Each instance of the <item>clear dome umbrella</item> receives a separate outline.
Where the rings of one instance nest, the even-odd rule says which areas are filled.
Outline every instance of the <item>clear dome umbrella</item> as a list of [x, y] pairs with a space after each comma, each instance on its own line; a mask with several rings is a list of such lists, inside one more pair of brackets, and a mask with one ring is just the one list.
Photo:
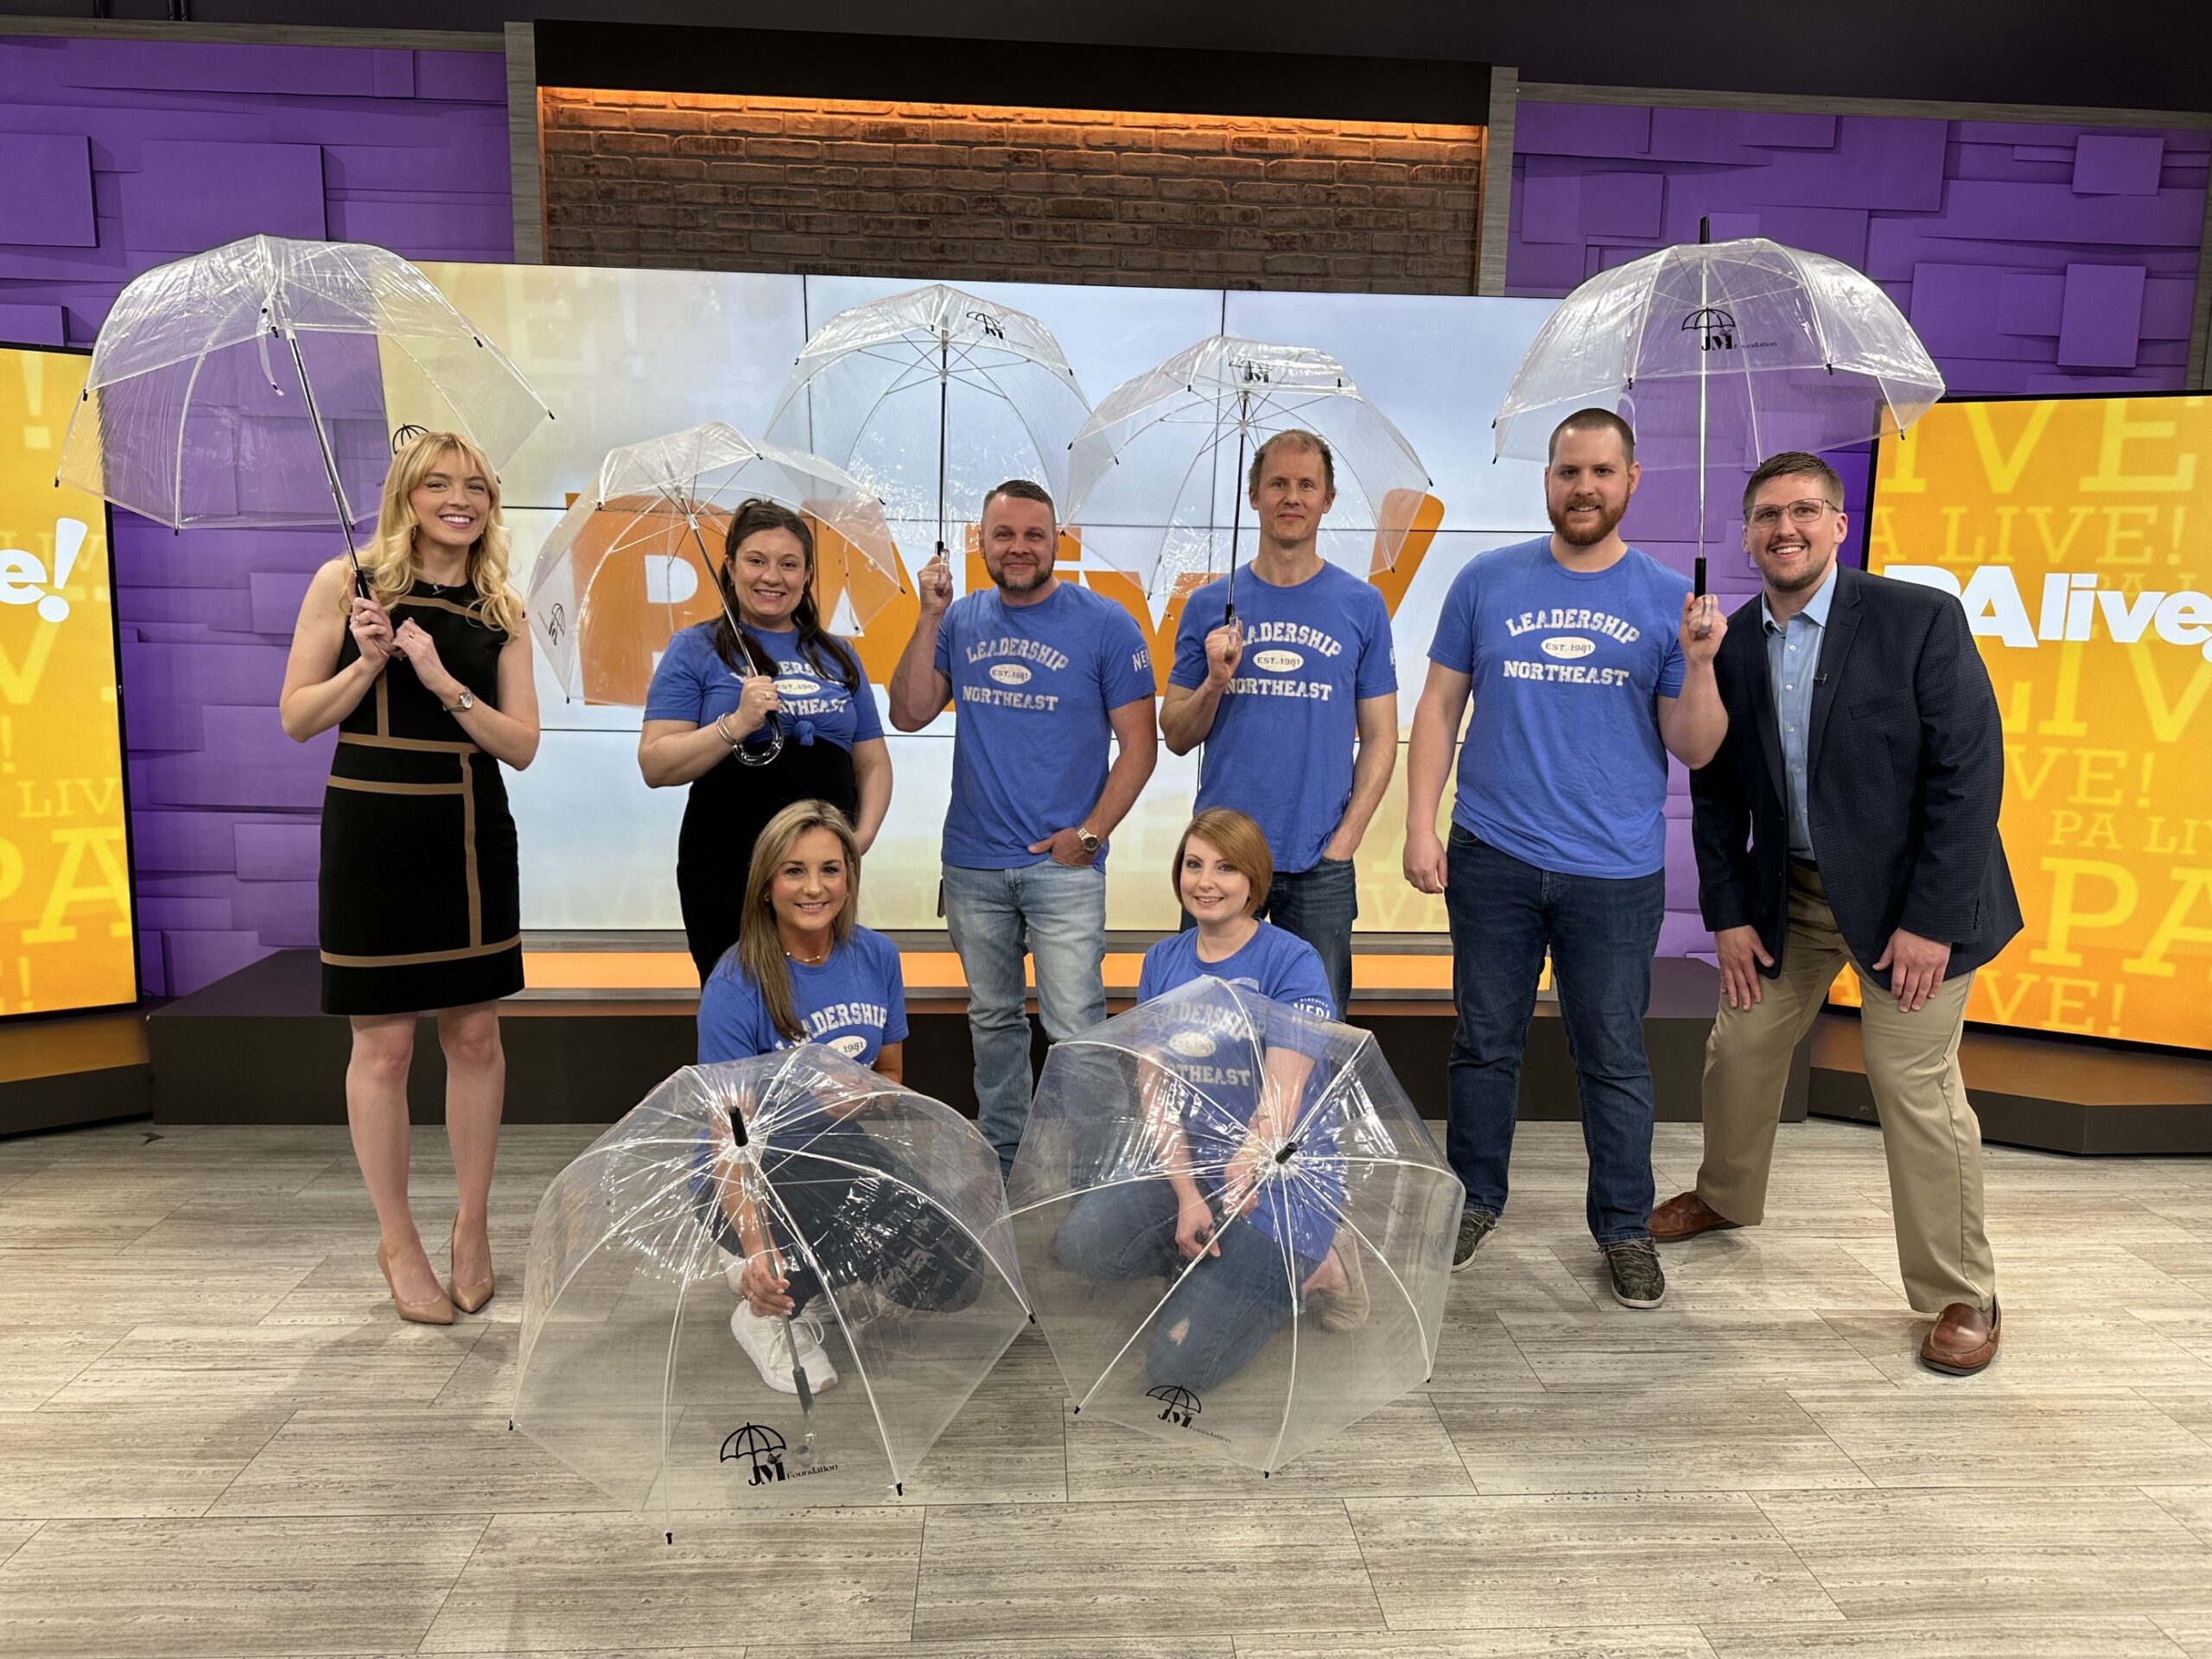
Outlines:
[[85, 392], [64, 442], [58, 478], [173, 528], [340, 525], [352, 551], [356, 526], [373, 518], [392, 450], [387, 420], [467, 435], [499, 467], [550, 413], [518, 372], [412, 264], [378, 246], [255, 236], [143, 272], [121, 290], [96, 340]]
[[741, 503], [755, 497], [773, 500], [805, 518], [813, 531], [816, 559], [815, 595], [826, 627], [856, 633], [899, 589], [895, 550], [880, 501], [860, 480], [818, 456], [757, 442], [715, 422], [613, 449], [604, 457], [590, 485], [550, 532], [532, 568], [527, 606], [536, 637], [565, 694], [591, 703], [644, 706], [658, 654], [677, 632], [722, 611], [718, 577], [728, 524]]
[[1205, 976], [1052, 1046], [1008, 1185], [1032, 1305], [1078, 1412], [1268, 1472], [1421, 1383], [1433, 1370], [1463, 1190], [1368, 1033], [1274, 1003], [1242, 987]]
[[[670, 1533], [687, 1511], [878, 1502], [901, 1494], [925, 1456], [1028, 1319], [995, 1154], [967, 1120], [823, 1046], [808, 1045], [757, 1058], [681, 1070], [557, 1175], [538, 1205], [527, 1258], [513, 1421], [578, 1473]], [[767, 1344], [758, 1363], [740, 1343], [732, 1265], [751, 1254], [779, 1262], [795, 1308], [747, 1327]]]
[[1926, 348], [1897, 307], [1872, 280], [1840, 261], [1758, 238], [1675, 245], [1591, 277], [1567, 296], [1540, 330], [1516, 373], [1493, 424], [1497, 456], [1543, 460], [1557, 422], [1592, 405], [1620, 412], [1637, 431], [1637, 460], [1644, 467], [1697, 469], [1699, 548], [1705, 545], [1707, 468], [1715, 452], [1755, 463], [1783, 449], [1817, 451], [1902, 432], [1943, 395], [1944, 381]]
[[984, 491], [1012, 476], [1041, 481], [1058, 502], [1065, 497], [1066, 445], [1088, 412], [1088, 404], [1056, 338], [1035, 316], [938, 283], [836, 313], [804, 343], [766, 429], [771, 442], [823, 455], [853, 473], [883, 499], [894, 522], [935, 524], [937, 550], [944, 551], [952, 505], [980, 501]]
[[1337, 498], [1321, 533], [1323, 554], [1369, 575], [1394, 566], [1427, 494], [1430, 480], [1416, 453], [1388, 417], [1363, 397], [1340, 362], [1319, 350], [1218, 335], [1204, 340], [1115, 389], [1097, 406], [1070, 446], [1068, 522], [1084, 526], [1086, 550], [1132, 575], [1155, 601], [1234, 569], [1239, 550], [1249, 455], [1276, 431], [1300, 428], [1319, 433], [1334, 454]]

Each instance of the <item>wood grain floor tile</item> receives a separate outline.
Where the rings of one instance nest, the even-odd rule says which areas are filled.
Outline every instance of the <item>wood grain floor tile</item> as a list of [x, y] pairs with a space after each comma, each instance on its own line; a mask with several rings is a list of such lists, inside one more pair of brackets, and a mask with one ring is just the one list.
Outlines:
[[[1010, 1642], [960, 1640], [851, 1645], [773, 1641], [752, 1643], [746, 1651], [745, 1659], [1160, 1659], [1162, 1645], [1154, 1639], [1061, 1638], [1042, 1632]], [[1210, 1631], [1192, 1631], [1173, 1642], [1174, 1659], [1236, 1659], [1232, 1637]]]
[[359, 1515], [612, 1510], [615, 1502], [568, 1470], [526, 1434], [509, 1430], [505, 1414], [466, 1413], [429, 1407], [300, 1410], [265, 1444], [210, 1510], [213, 1515]]
[[2139, 1489], [2171, 1516], [2181, 1522], [2208, 1543], [2212, 1543], [2212, 1484], [2191, 1485], [2144, 1484]]
[[0, 1566], [0, 1654], [66, 1659], [256, 1659], [261, 1656], [407, 1650], [418, 1643], [486, 1524], [478, 1517], [430, 1518], [53, 1522]]
[[190, 1257], [168, 1255], [128, 1259], [104, 1251], [39, 1249], [0, 1252], [0, 1325], [60, 1324], [79, 1326], [170, 1322], [253, 1322], [274, 1307], [320, 1261], [314, 1254], [276, 1255], [252, 1263], [210, 1264]]
[[2212, 1481], [2212, 1447], [2138, 1396], [2126, 1391], [2044, 1393], [1979, 1390], [1971, 1380], [1953, 1378], [1951, 1389], [1902, 1389], [1890, 1396], [1795, 1389], [1791, 1396], [1876, 1484], [1885, 1487], [2100, 1485]]
[[353, 1402], [429, 1403], [448, 1385], [485, 1327], [466, 1319], [449, 1326], [409, 1325], [394, 1319], [377, 1325], [334, 1327], [266, 1325], [138, 1325], [57, 1393], [54, 1403], [69, 1406], [148, 1405], [184, 1398], [213, 1408], [258, 1401], [281, 1401], [298, 1404]]
[[1077, 1502], [1188, 1499], [1201, 1503], [1230, 1497], [1254, 1500], [1472, 1493], [1474, 1486], [1428, 1395], [1414, 1395], [1394, 1402], [1266, 1476], [1088, 1416], [1069, 1421], [1066, 1437], [1068, 1497]]
[[1803, 1310], [1678, 1310], [1664, 1306], [1653, 1311], [1615, 1309], [1576, 1318], [1510, 1313], [1501, 1316], [1507, 1331], [1545, 1390], [1720, 1389], [1802, 1383], [1879, 1382], [1882, 1376], [1819, 1313]]
[[1496, 1630], [1473, 1627], [1451, 1632], [1377, 1635], [1354, 1631], [1313, 1637], [1238, 1637], [1236, 1659], [1713, 1659], [1713, 1650], [1699, 1630], [1689, 1626]]
[[0, 1411], [29, 1410], [39, 1406], [124, 1338], [130, 1327], [121, 1324], [81, 1330], [67, 1325], [0, 1325]]
[[1444, 1426], [1479, 1491], [1486, 1495], [1556, 1492], [1712, 1492], [1865, 1486], [1868, 1478], [1789, 1395], [1770, 1386], [1728, 1390], [1549, 1393], [1536, 1398], [1434, 1395]]
[[1333, 1502], [1229, 1500], [1202, 1503], [948, 1508], [931, 1510], [912, 1627], [916, 1640], [1016, 1639], [1045, 1629], [1069, 1636], [1179, 1637], [1191, 1631], [1382, 1628], [1382, 1620], [1344, 1507]]
[[1389, 1624], [1395, 1630], [1694, 1624], [1701, 1618], [1780, 1622], [1840, 1620], [1842, 1615], [1749, 1497], [1726, 1495], [1593, 1496], [1353, 1500], [1347, 1504]]
[[498, 1516], [486, 1529], [421, 1644], [423, 1653], [533, 1653], [573, 1649], [707, 1646], [812, 1630], [830, 1631], [859, 1642], [902, 1640], [911, 1630], [924, 1521], [919, 1510], [882, 1509], [685, 1516], [671, 1545], [647, 1522], [620, 1515]]
[[[2109, 1391], [2143, 1384], [2212, 1387], [2212, 1363], [2161, 1334], [2157, 1326], [2126, 1313], [2066, 1313], [2048, 1315], [2032, 1301], [2017, 1305], [2008, 1295], [2003, 1302], [2005, 1315], [1999, 1360], [1974, 1380], [1982, 1391]], [[1903, 1387], [1936, 1391], [1955, 1385], [1958, 1379], [1929, 1370], [1916, 1359], [1920, 1341], [1929, 1327], [1928, 1319], [1902, 1308], [1885, 1313], [1831, 1313], [1827, 1319], [1841, 1338], [1891, 1381]], [[1804, 1379], [1810, 1387], [1824, 1386], [1816, 1379]]]
[[[1539, 1392], [1543, 1386], [1498, 1312], [1475, 1308], [1471, 1300], [1448, 1299], [1440, 1326], [1435, 1365], [1426, 1388], [1432, 1390], [1497, 1393]], [[1528, 1315], [1531, 1318], [1573, 1319], [1573, 1313]]]
[[291, 1413], [283, 1405], [204, 1409], [181, 1397], [162, 1407], [43, 1408], [0, 1419], [0, 1515], [26, 1517], [196, 1516], [205, 1511], [275, 1433]]
[[1846, 1614], [1854, 1620], [2024, 1619], [2095, 1611], [2139, 1613], [2212, 1609], [2212, 1548], [2133, 1486], [2109, 1488], [1888, 1490], [1758, 1495], [1758, 1503]]
[[1705, 1633], [1719, 1659], [1961, 1659], [1965, 1656], [2003, 1656], [2003, 1659], [2177, 1659], [2182, 1650], [2148, 1618], [2115, 1614], [2112, 1617], [1854, 1621], [1844, 1629], [1767, 1625], [1707, 1625]]

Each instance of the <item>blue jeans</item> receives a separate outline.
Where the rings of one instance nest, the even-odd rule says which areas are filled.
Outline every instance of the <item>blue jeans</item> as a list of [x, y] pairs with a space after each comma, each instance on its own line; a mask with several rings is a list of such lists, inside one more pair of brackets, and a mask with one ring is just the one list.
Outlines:
[[[1314, 947], [1332, 987], [1338, 1020], [1346, 1018], [1351, 984], [1351, 937], [1358, 907], [1353, 861], [1324, 858], [1307, 872], [1275, 873], [1258, 915]], [[1185, 911], [1179, 924], [1184, 930], [1195, 926], [1195, 919]]]
[[[1220, 1256], [1204, 1259], [1178, 1281], [1152, 1317], [1146, 1352], [1147, 1387], [1176, 1386], [1202, 1395], [1241, 1370], [1292, 1316], [1295, 1293], [1319, 1264], [1294, 1255], [1287, 1264], [1283, 1248], [1247, 1219], [1231, 1224], [1219, 1235]], [[1055, 1235], [1052, 1249], [1057, 1264], [1085, 1278], [1121, 1281], [1179, 1278], [1186, 1265], [1174, 1241], [1179, 1208], [1173, 1186], [1164, 1179], [1134, 1182], [1086, 1192], [1075, 1202]]]
[[1664, 908], [1664, 873], [1612, 880], [1544, 871], [1495, 849], [1454, 824], [1448, 840], [1446, 899], [1454, 955], [1453, 988], [1457, 1020], [1448, 1071], [1447, 1158], [1465, 1188], [1467, 1206], [1497, 1215], [1504, 1211], [1522, 1058], [1548, 946], [1569, 1050], [1575, 1065], [1584, 1135], [1590, 1166], [1586, 1210], [1591, 1234], [1601, 1243], [1645, 1237], [1655, 1195], [1650, 1158], [1655, 1095], [1643, 1034], [1650, 973]]
[[1034, 958], [1039, 1008], [1047, 1037], [1058, 1042], [1102, 1023], [1107, 1016], [1103, 977], [1106, 889], [1103, 870], [1060, 865], [1048, 859], [1025, 868], [1001, 870], [944, 867], [945, 918], [967, 982], [979, 1129], [998, 1153], [1003, 1173], [1010, 1171], [1027, 1122], [1033, 1086], [1023, 963], [1025, 951]]

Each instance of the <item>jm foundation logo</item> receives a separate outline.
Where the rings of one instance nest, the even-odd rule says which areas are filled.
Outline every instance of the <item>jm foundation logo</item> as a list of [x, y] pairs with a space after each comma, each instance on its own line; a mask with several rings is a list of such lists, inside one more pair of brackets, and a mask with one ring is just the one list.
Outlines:
[[1184, 1428], [1192, 1428], [1203, 1408], [1198, 1395], [1189, 1390], [1175, 1385], [1162, 1385], [1148, 1389], [1147, 1398], [1161, 1402], [1162, 1408], [1159, 1414], [1160, 1420]]
[[64, 517], [55, 522], [52, 568], [33, 553], [22, 549], [0, 548], [0, 605], [35, 607], [39, 619], [57, 625], [71, 615], [71, 605], [64, 592], [90, 530], [86, 522]]
[[1681, 332], [1700, 334], [1700, 351], [1733, 350], [1735, 346], [1736, 320], [1731, 313], [1719, 308], [1708, 307], [1692, 311], [1684, 319], [1681, 326]]
[[836, 1465], [811, 1465], [811, 1452], [803, 1447], [792, 1460], [810, 1465], [792, 1468], [785, 1462], [789, 1446], [784, 1435], [769, 1426], [747, 1422], [727, 1436], [721, 1444], [717, 1461], [721, 1463], [741, 1462], [747, 1468], [747, 1483], [749, 1487], [766, 1486], [792, 1479], [832, 1472]]

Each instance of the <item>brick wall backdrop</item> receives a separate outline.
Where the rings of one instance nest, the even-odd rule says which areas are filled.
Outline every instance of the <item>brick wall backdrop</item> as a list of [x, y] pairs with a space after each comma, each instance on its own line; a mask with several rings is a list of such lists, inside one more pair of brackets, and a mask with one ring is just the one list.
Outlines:
[[[412, 257], [503, 262], [512, 258], [504, 61], [499, 54], [0, 36], [0, 340], [89, 346], [122, 284], [149, 267], [251, 233], [373, 241]], [[143, 988], [153, 995], [188, 993], [277, 948], [315, 944], [318, 816], [331, 739], [300, 747], [285, 739], [275, 715], [284, 658], [301, 596], [313, 569], [342, 546], [335, 531], [169, 531], [118, 510], [113, 535]]]
[[1472, 293], [1476, 276], [1484, 133], [1477, 127], [548, 89], [539, 92], [547, 262], [582, 264], [1306, 290]]

